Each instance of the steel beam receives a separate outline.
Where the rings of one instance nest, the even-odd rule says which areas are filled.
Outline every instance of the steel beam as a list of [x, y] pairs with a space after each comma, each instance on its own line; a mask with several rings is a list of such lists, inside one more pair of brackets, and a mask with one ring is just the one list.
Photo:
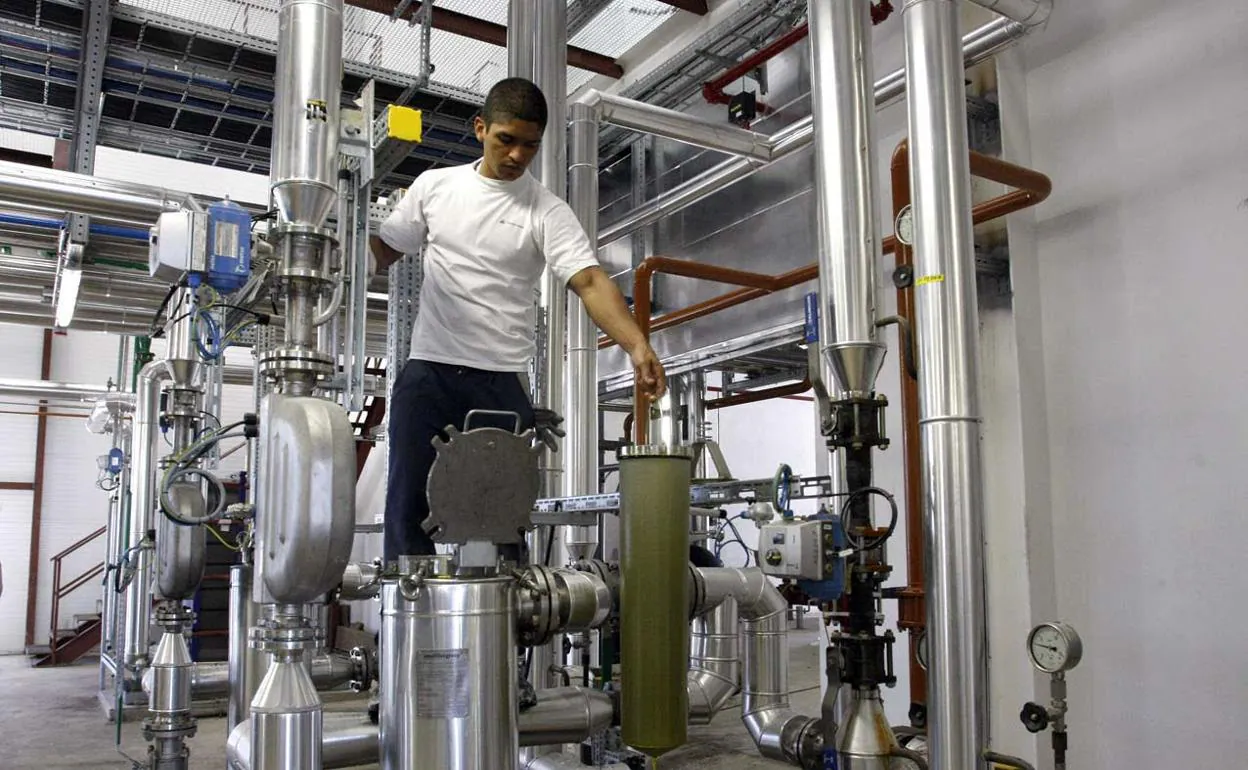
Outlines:
[[[435, 6], [433, 10], [433, 28], [500, 46], [507, 46], [507, 27]], [[567, 60], [569, 65], [619, 79], [624, 73], [623, 68], [613, 58], [577, 47], [568, 46]], [[348, 5], [390, 16], [394, 9], [393, 0], [345, 0]], [[420, 5], [414, 3], [403, 14], [404, 18], [411, 19]]]
[[659, 0], [662, 2], [675, 8], [699, 15], [706, 15], [708, 12], [708, 5], [707, 0]]

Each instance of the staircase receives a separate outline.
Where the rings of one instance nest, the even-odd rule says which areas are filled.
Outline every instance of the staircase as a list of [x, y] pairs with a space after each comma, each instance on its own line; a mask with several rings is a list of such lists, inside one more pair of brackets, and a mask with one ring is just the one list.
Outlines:
[[101, 635], [101, 617], [97, 614], [90, 615], [74, 615], [74, 628], [58, 630], [52, 639], [52, 644], [48, 653], [36, 658], [32, 664], [35, 667], [48, 667], [72, 663], [99, 646]]
[[105, 534], [106, 528], [102, 527], [52, 557], [53, 569], [53, 590], [48, 653], [36, 657], [32, 665], [36, 667], [46, 667], [72, 663], [98, 646], [101, 638], [101, 618], [99, 614], [75, 615], [73, 628], [60, 629], [60, 602], [65, 596], [84, 585], [96, 584], [95, 579], [104, 572], [105, 566], [102, 562], [91, 567], [73, 579], [63, 583], [62, 563], [66, 557]]

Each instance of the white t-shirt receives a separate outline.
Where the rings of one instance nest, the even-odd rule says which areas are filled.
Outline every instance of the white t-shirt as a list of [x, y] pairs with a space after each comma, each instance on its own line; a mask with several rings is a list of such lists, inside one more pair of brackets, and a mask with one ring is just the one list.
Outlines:
[[379, 236], [391, 247], [405, 254], [425, 254], [419, 310], [412, 337], [410, 358], [503, 372], [523, 372], [534, 353], [534, 290], [546, 265], [564, 285], [579, 271], [599, 264], [584, 232], [569, 206], [528, 174], [510, 183], [480, 176], [477, 163], [423, 172], [381, 227]]

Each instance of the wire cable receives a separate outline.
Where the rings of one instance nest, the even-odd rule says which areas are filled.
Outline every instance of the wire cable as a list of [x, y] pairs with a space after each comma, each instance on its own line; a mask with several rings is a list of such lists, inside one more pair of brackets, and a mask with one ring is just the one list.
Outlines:
[[234, 552], [239, 552], [242, 550], [240, 546], [229, 543], [220, 533], [215, 526], [208, 524], [204, 524], [204, 527], [226, 548]]
[[[840, 525], [847, 542], [858, 552], [872, 550], [882, 545], [895, 531], [899, 518], [899, 509], [894, 495], [883, 489], [874, 486], [857, 489], [848, 495], [842, 505], [840, 512]], [[869, 541], [859, 537], [850, 530], [850, 507], [861, 497], [866, 497], [871, 495], [877, 495], [887, 500], [890, 506], [890, 523], [884, 532]]]

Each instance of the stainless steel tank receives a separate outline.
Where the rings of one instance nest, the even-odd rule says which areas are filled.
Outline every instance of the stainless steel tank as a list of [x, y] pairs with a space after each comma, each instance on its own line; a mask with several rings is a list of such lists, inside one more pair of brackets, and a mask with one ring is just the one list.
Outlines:
[[513, 577], [462, 579], [386, 580], [382, 586], [382, 619], [380, 645], [380, 705], [381, 767], [385, 770], [494, 770], [512, 765], [518, 752], [516, 622]]

